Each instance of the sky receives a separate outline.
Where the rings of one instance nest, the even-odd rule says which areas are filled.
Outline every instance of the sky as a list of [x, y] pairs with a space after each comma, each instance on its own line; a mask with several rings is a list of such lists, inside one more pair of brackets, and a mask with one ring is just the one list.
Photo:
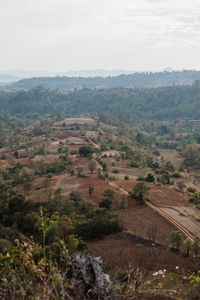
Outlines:
[[147, 70], [160, 70], [165, 68], [182, 69], [200, 69], [200, 0], [0, 0], [0, 70], [18, 69], [31, 70], [64, 71], [90, 69], [121, 69], [142, 71]]

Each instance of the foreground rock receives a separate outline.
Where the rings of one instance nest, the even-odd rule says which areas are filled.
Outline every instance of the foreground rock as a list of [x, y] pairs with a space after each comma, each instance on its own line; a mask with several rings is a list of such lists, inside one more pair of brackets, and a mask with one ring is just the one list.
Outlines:
[[71, 281], [72, 287], [73, 285], [74, 299], [77, 300], [88, 299], [95, 300], [102, 299], [109, 300], [113, 300], [118, 299], [117, 295], [114, 293], [109, 276], [102, 271], [102, 261], [100, 257], [93, 258], [93, 257], [81, 253], [73, 254], [71, 258], [69, 271], [67, 272], [67, 276]]

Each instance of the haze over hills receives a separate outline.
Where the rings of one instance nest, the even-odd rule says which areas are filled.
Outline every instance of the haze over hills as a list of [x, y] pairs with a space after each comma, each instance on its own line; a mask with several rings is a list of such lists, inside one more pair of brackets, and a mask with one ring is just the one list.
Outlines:
[[0, 71], [0, 86], [7, 84], [8, 84], [24, 79], [28, 79], [38, 77], [64, 77], [62, 76], [71, 77], [94, 77], [99, 76], [103, 77], [114, 76], [118, 76], [122, 74], [130, 74], [135, 73], [135, 71], [129, 70], [121, 70], [123, 69], [113, 70], [96, 69], [92, 70], [82, 70], [74, 71], [60, 72], [56, 72], [37, 70], [12, 70]]
[[[131, 74], [122, 74], [117, 76], [113, 76], [105, 77], [101, 76], [92, 77], [93, 71], [91, 71], [91, 77], [76, 77], [74, 72], [74, 77], [60, 76], [53, 77], [49, 75], [48, 77], [38, 77], [23, 79], [19, 81], [12, 83], [0, 88], [2, 89], [9, 90], [24, 89], [26, 90], [34, 88], [38, 86], [42, 86], [45, 88], [67, 90], [89, 88], [117, 88], [122, 87], [126, 88], [145, 87], [158, 87], [162, 86], [183, 85], [190, 85], [196, 80], [200, 80], [200, 71], [188, 70], [179, 71], [175, 71], [167, 70], [169, 71], [157, 72], [158, 73], [150, 72], [138, 72]], [[102, 70], [101, 74], [106, 74], [105, 71]], [[115, 70], [116, 74], [121, 71], [116, 71]], [[89, 75], [90, 71], [89, 70], [87, 74]]]
[[7, 74], [0, 74], [0, 84], [4, 84], [13, 82], [19, 80], [19, 78], [15, 76]]
[[59, 72], [57, 72], [41, 70], [22, 70], [18, 69], [20, 70], [12, 70], [0, 71], [0, 74], [5, 75], [11, 75], [17, 77], [18, 79], [22, 79], [36, 77], [54, 77], [58, 76], [79, 77], [91, 77], [100, 76], [104, 77], [111, 76], [117, 76], [123, 74], [131, 74], [137, 72], [133, 70], [117, 69], [112, 70], [102, 69], [82, 70], [58, 71]]
[[99, 69], [96, 69], [92, 70], [82, 70], [62, 72], [55, 72], [39, 70], [12, 70], [0, 71], [0, 85], [8, 84], [14, 82], [24, 79], [27, 79], [35, 77], [64, 77], [62, 76], [71, 77], [95, 77], [99, 76], [103, 77], [114, 76], [118, 76], [124, 74], [132, 74], [136, 72], [137, 71], [129, 70], [124, 70], [120, 69], [112, 70]]

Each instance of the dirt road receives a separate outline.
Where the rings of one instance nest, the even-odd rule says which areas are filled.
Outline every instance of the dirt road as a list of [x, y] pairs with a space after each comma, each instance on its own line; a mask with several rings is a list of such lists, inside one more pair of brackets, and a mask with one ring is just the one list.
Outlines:
[[[145, 204], [161, 216], [165, 218], [166, 220], [172, 224], [179, 230], [187, 237], [194, 239], [195, 235], [197, 235], [189, 231], [188, 228], [185, 227], [172, 217], [162, 210], [149, 201], [145, 201]], [[109, 184], [111, 187], [115, 187], [117, 189], [121, 191], [127, 195], [128, 195], [128, 192], [124, 189], [120, 187], [118, 187], [115, 183], [111, 182], [109, 182]]]

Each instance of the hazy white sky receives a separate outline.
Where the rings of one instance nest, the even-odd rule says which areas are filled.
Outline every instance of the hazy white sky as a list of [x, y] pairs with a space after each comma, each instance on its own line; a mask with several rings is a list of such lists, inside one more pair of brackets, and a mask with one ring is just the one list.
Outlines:
[[31, 69], [57, 71], [63, 71], [100, 68], [109, 69], [156, 70], [168, 67], [176, 69], [200, 69], [200, 0], [0, 0], [0, 70], [11, 69]]

